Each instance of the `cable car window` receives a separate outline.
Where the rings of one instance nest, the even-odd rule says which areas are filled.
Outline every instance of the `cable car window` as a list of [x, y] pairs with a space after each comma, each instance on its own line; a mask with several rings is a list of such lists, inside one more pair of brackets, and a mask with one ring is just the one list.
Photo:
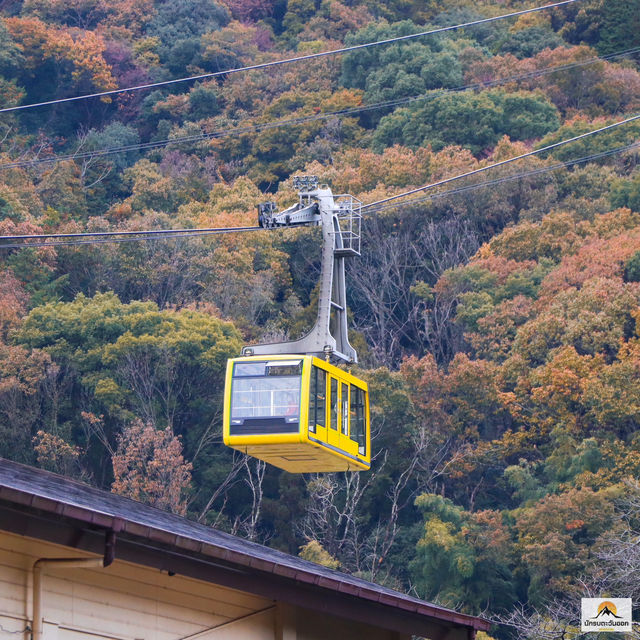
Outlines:
[[236, 363], [234, 367], [233, 377], [256, 376], [263, 376], [265, 373], [265, 362], [245, 362], [241, 363]]
[[351, 401], [350, 405], [351, 423], [351, 438], [358, 443], [359, 451], [360, 455], [366, 455], [366, 438], [365, 415], [364, 394], [362, 389], [351, 384]]
[[349, 410], [348, 397], [349, 399], [348, 390], [348, 385], [342, 382], [341, 388], [342, 415], [341, 430], [343, 435], [348, 435], [349, 425]]
[[314, 365], [311, 371], [310, 394], [309, 419], [309, 427], [310, 431], [315, 431], [316, 425], [323, 427], [325, 426], [326, 400], [326, 372]]
[[267, 362], [265, 366], [265, 372], [267, 376], [297, 376], [302, 374], [302, 361], [282, 361], [280, 362], [276, 361], [274, 362]]
[[298, 422], [300, 413], [301, 361], [238, 363], [235, 366], [231, 397], [231, 421], [241, 423], [242, 418], [284, 418], [286, 422]]
[[331, 395], [330, 399], [331, 405], [331, 409], [330, 422], [329, 427], [335, 430], [339, 429], [338, 428], [338, 382], [335, 378], [331, 378]]

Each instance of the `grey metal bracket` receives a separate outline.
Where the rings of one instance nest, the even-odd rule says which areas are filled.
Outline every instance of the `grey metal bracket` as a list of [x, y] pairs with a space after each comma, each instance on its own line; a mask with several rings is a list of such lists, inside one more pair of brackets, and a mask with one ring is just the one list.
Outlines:
[[261, 226], [268, 228], [299, 225], [320, 225], [322, 229], [322, 247], [320, 285], [316, 323], [309, 333], [298, 340], [274, 343], [245, 346], [242, 352], [247, 355], [306, 354], [349, 363], [357, 363], [357, 353], [348, 341], [348, 327], [345, 270], [345, 258], [360, 256], [361, 202], [348, 195], [334, 196], [327, 185], [318, 186], [316, 177], [294, 178], [294, 185], [301, 187], [298, 203], [279, 213], [275, 213], [275, 205], [269, 202], [259, 206], [259, 218]]

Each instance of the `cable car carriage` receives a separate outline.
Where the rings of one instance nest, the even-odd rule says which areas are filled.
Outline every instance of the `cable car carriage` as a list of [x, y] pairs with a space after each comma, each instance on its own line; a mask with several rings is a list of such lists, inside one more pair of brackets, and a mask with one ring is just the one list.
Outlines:
[[224, 402], [223, 437], [226, 445], [293, 473], [369, 470], [371, 461], [368, 387], [367, 383], [330, 362], [356, 363], [357, 355], [348, 338], [344, 259], [360, 254], [360, 203], [350, 196], [334, 196], [326, 185], [319, 188], [315, 177], [295, 177], [294, 184], [299, 190], [299, 203], [277, 214], [274, 202], [259, 205], [259, 224], [266, 228], [299, 225], [321, 226], [323, 239], [318, 312], [315, 326], [306, 336], [294, 341], [244, 347], [242, 356], [228, 361]]
[[366, 382], [317, 357], [282, 355], [269, 357], [261, 356], [240, 357], [228, 361], [225, 401], [224, 426], [224, 441], [227, 445], [293, 473], [359, 470], [366, 470], [370, 468], [368, 391]]

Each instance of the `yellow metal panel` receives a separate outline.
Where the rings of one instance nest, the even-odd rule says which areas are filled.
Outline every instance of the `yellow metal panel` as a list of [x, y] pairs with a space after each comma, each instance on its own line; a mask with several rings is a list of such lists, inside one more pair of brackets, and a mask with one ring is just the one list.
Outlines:
[[226, 445], [230, 444], [229, 436], [231, 401], [231, 384], [234, 362], [236, 361], [231, 359], [227, 361], [227, 367], [226, 371], [224, 396], [223, 415], [223, 440]]
[[229, 444], [235, 448], [240, 448], [244, 446], [261, 445], [267, 446], [276, 444], [279, 445], [300, 444], [306, 441], [299, 434], [295, 433], [293, 434], [266, 434], [244, 435], [235, 435], [229, 437]]
[[[326, 441], [327, 439], [327, 427], [316, 425], [316, 431], [312, 436], [321, 441]], [[311, 437], [309, 433], [307, 433], [307, 437]], [[325, 420], [326, 422], [326, 417]]]
[[296, 445], [283, 445], [279, 444], [233, 447], [251, 456], [262, 460], [293, 473], [299, 473], [367, 470], [368, 466], [359, 459], [352, 459], [340, 452], [328, 449], [326, 445], [311, 442], [307, 445], [302, 444]]

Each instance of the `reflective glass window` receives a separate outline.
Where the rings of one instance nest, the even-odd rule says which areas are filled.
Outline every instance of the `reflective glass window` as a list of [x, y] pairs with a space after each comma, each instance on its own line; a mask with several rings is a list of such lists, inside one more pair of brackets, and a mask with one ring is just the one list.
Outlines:
[[326, 373], [323, 369], [313, 366], [311, 372], [310, 390], [309, 423], [309, 429], [314, 432], [316, 425], [325, 427], [326, 405]]
[[335, 378], [331, 378], [331, 388], [330, 395], [331, 393], [330, 401], [331, 405], [330, 423], [329, 425], [331, 429], [338, 430], [338, 382]]
[[266, 362], [242, 362], [240, 363], [235, 363], [233, 374], [234, 377], [251, 376], [263, 376], [265, 373], [265, 368]]
[[301, 362], [292, 363], [285, 363], [286, 367], [278, 369], [279, 363], [254, 362], [246, 363], [236, 363], [232, 385], [231, 410], [231, 419], [246, 418], [283, 417], [290, 423], [299, 420], [301, 375], [290, 375], [292, 371], [299, 371], [301, 367]]
[[366, 438], [365, 409], [364, 394], [363, 390], [351, 384], [350, 416], [351, 418], [351, 438], [358, 443], [360, 455], [366, 455]]
[[348, 389], [348, 385], [342, 382], [341, 387], [341, 402], [342, 406], [341, 427], [341, 431], [343, 435], [348, 435], [349, 429], [349, 405], [348, 400], [349, 396]]

